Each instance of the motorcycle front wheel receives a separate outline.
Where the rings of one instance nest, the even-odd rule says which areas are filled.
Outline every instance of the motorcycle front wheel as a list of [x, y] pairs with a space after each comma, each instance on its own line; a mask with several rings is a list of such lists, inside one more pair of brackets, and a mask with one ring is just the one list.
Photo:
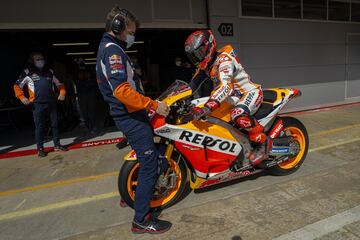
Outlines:
[[[177, 162], [171, 159], [169, 168], [163, 179], [162, 184], [159, 184], [160, 180], [156, 184], [152, 198], [150, 204], [151, 208], [156, 209], [164, 209], [169, 207], [175, 204], [181, 197], [183, 193], [187, 183], [187, 171], [186, 164], [181, 160]], [[136, 188], [138, 184], [137, 178], [140, 167], [139, 161], [125, 161], [120, 170], [118, 181], [118, 187], [120, 195], [122, 199], [126, 204], [132, 208], [134, 208], [134, 203]]]

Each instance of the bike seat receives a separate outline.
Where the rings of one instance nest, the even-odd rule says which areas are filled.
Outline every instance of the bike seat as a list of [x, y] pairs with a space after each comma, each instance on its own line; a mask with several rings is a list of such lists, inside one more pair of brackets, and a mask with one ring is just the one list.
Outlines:
[[270, 114], [273, 111], [274, 107], [274, 103], [278, 98], [278, 92], [270, 89], [266, 89], [268, 90], [263, 90], [263, 101], [260, 107], [256, 113], [253, 116], [258, 120], [263, 118]]
[[273, 104], [271, 103], [263, 102], [258, 110], [253, 116], [258, 120], [263, 118], [270, 114], [272, 112], [274, 108], [273, 109]]

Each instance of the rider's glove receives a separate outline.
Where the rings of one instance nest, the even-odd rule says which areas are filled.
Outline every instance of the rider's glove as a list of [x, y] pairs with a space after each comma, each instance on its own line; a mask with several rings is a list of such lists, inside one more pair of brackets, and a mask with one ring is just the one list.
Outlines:
[[198, 107], [194, 107], [191, 109], [191, 113], [194, 119], [198, 120], [199, 119], [210, 114], [211, 112], [212, 111], [219, 107], [220, 103], [213, 99], [209, 99], [205, 104], [203, 108]]
[[197, 107], [193, 107], [191, 110], [191, 114], [193, 118], [193, 119], [198, 120], [203, 117], [208, 115], [211, 111], [208, 107], [202, 107], [204, 108]]

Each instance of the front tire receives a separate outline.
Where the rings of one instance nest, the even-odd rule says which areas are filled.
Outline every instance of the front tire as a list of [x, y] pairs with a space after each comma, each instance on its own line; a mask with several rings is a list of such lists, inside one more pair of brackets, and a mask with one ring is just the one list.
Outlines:
[[[160, 193], [160, 197], [156, 197], [154, 193], [150, 203], [151, 208], [156, 209], [164, 209], [169, 207], [176, 203], [181, 197], [183, 193], [186, 186], [187, 180], [187, 170], [186, 165], [181, 159], [178, 163], [172, 160], [169, 167], [172, 173], [175, 173], [177, 177], [175, 182], [174, 187], [166, 192]], [[120, 195], [127, 205], [134, 209], [134, 202], [135, 194], [137, 183], [137, 178], [140, 165], [139, 165], [138, 161], [125, 161], [120, 170], [118, 181], [118, 186]], [[158, 194], [162, 190], [157, 189]]]
[[288, 160], [275, 166], [268, 169], [267, 170], [271, 175], [275, 175], [279, 176], [288, 175], [293, 173], [298, 170], [304, 161], [307, 155], [309, 144], [309, 137], [306, 129], [304, 125], [300, 121], [295, 118], [291, 117], [284, 117], [280, 119], [282, 119], [284, 126], [284, 131], [286, 135], [291, 136], [297, 141], [300, 147], [300, 151], [294, 156]]

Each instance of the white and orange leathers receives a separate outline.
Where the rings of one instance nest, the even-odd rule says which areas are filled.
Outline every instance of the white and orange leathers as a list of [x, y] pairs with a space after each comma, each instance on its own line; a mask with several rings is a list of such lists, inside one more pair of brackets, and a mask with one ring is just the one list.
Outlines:
[[[259, 108], [263, 99], [262, 89], [260, 85], [252, 83], [249, 76], [244, 69], [235, 53], [233, 46], [227, 45], [217, 51], [217, 56], [209, 70], [206, 71], [206, 75], [210, 77], [213, 83], [214, 87], [207, 105], [208, 106], [213, 109], [213, 105], [218, 105], [225, 100], [230, 102], [234, 107], [231, 114], [233, 120], [241, 127], [249, 131], [249, 134], [251, 141], [258, 142], [264, 142], [266, 139], [262, 126], [258, 124], [255, 118], [251, 117]], [[201, 70], [197, 73], [201, 76]], [[197, 78], [194, 75], [194, 80]]]

